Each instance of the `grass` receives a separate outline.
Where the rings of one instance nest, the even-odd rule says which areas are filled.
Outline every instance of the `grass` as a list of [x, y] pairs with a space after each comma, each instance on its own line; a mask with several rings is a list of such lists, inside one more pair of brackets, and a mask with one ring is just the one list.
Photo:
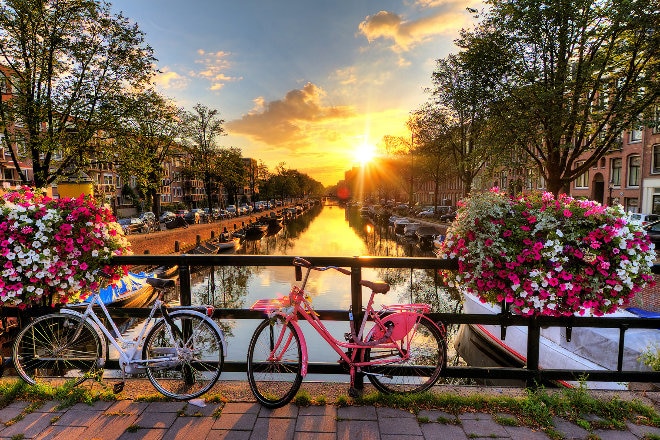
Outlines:
[[[361, 405], [383, 406], [402, 409], [418, 415], [421, 410], [439, 410], [454, 415], [466, 412], [484, 412], [492, 414], [496, 422], [505, 426], [526, 426], [542, 430], [552, 438], [560, 438], [560, 434], [553, 429], [553, 417], [561, 417], [591, 432], [597, 429], [625, 430], [626, 421], [660, 428], [660, 414], [653, 408], [637, 400], [623, 400], [618, 397], [598, 399], [590, 395], [585, 386], [549, 391], [543, 388], [528, 391], [521, 397], [496, 396], [481, 394], [461, 395], [450, 393], [424, 393], [405, 395], [387, 395], [379, 393], [371, 393], [355, 399], [342, 394], [330, 403], [325, 395], [313, 396], [307, 391], [301, 389], [291, 403], [301, 406], [334, 404], [338, 406]], [[5, 422], [6, 427], [16, 422], [48, 401], [53, 400], [60, 402], [56, 408], [61, 409], [79, 403], [91, 404], [99, 400], [117, 400], [116, 396], [103, 387], [95, 388], [80, 386], [76, 387], [70, 386], [51, 387], [40, 385], [28, 385], [21, 381], [2, 380], [0, 384], [0, 409], [17, 399], [30, 402], [20, 416]], [[210, 394], [204, 397], [207, 403], [221, 403], [213, 415], [218, 417], [228, 399], [220, 394]], [[133, 399], [144, 402], [170, 401], [160, 394], [149, 394]], [[646, 435], [645, 440], [660, 440], [660, 435]], [[419, 423], [431, 423], [426, 416], [418, 416]], [[441, 423], [451, 423], [455, 421], [436, 420]]]

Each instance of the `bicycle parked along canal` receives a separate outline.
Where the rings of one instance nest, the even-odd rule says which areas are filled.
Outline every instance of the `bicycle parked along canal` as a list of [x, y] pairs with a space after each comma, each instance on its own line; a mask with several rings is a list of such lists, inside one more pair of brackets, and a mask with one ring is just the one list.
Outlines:
[[[249, 344], [247, 358], [248, 379], [252, 392], [261, 404], [270, 408], [281, 407], [290, 401], [296, 394], [307, 371], [308, 363], [307, 348], [304, 335], [298, 323], [299, 316], [306, 320], [340, 356], [339, 362], [348, 367], [350, 378], [349, 395], [356, 396], [355, 380], [357, 373], [365, 374], [377, 390], [386, 393], [420, 392], [429, 389], [438, 379], [446, 365], [446, 332], [443, 324], [437, 324], [425, 315], [432, 309], [428, 304], [401, 304], [384, 306], [380, 312], [373, 309], [375, 295], [388, 293], [390, 286], [386, 283], [361, 280], [359, 284], [371, 290], [371, 295], [364, 312], [364, 317], [357, 330], [353, 316], [353, 310], [349, 310], [350, 332], [345, 334], [345, 342], [332, 337], [313, 308], [311, 299], [304, 290], [311, 271], [323, 271], [331, 269], [350, 275], [350, 270], [334, 266], [318, 267], [297, 256], [292, 263], [296, 266], [296, 281], [302, 281], [301, 285], [292, 288], [288, 297], [276, 299], [263, 299], [256, 302], [250, 309], [265, 312], [268, 316], [256, 329]], [[308, 269], [303, 280], [302, 267]]]
[[[19, 332], [13, 347], [13, 360], [15, 368], [20, 377], [29, 384], [46, 383], [53, 385], [71, 384], [76, 385], [89, 378], [101, 379], [106, 358], [107, 339], [118, 352], [123, 381], [114, 384], [114, 392], [120, 392], [123, 388], [126, 375], [145, 373], [155, 388], [165, 396], [180, 400], [185, 400], [200, 396], [207, 391], [217, 382], [222, 370], [226, 345], [223, 332], [211, 317], [214, 309], [210, 306], [190, 307], [167, 307], [161, 300], [163, 289], [174, 284], [172, 280], [148, 279], [147, 282], [160, 292], [135, 339], [127, 339], [121, 334], [97, 292], [82, 312], [75, 310], [82, 305], [65, 306], [57, 313], [49, 314], [36, 319]], [[99, 306], [106, 318], [110, 328], [104, 324], [94, 310], [95, 305]], [[163, 317], [155, 317], [158, 310]]]

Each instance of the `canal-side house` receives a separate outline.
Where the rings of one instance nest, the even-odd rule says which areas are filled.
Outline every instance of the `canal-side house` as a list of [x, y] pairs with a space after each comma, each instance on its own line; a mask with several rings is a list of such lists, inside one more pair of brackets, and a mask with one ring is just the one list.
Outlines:
[[[627, 211], [637, 213], [649, 213], [660, 214], [660, 130], [658, 126], [660, 119], [660, 105], [656, 105], [653, 110], [655, 122], [650, 126], [641, 125], [630, 130], [623, 132], [618, 143], [587, 172], [577, 178], [571, 185], [571, 195], [577, 197], [585, 197], [606, 204], [621, 204]], [[577, 166], [582, 163], [578, 161]]]

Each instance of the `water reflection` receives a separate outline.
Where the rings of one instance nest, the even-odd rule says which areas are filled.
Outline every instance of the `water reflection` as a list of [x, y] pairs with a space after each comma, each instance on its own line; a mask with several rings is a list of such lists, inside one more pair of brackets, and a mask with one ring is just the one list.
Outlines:
[[[313, 256], [434, 256], [428, 251], [422, 250], [412, 241], [399, 241], [389, 226], [361, 218], [357, 210], [317, 205], [287, 223], [279, 230], [270, 232], [261, 238], [244, 241], [238, 249], [230, 251], [238, 254], [308, 256], [313, 261]], [[295, 281], [294, 267], [215, 267], [198, 274], [192, 281], [193, 303], [212, 304], [218, 308], [248, 309], [256, 300], [287, 295]], [[390, 293], [378, 296], [377, 300], [383, 303], [425, 302], [431, 304], [434, 312], [448, 312], [456, 310], [457, 304], [446, 291], [437, 287], [435, 271], [416, 269], [382, 269], [362, 268], [363, 279], [387, 281], [392, 287]], [[335, 271], [313, 272], [306, 288], [312, 299], [316, 309], [347, 310], [351, 303], [350, 292], [350, 277]], [[228, 336], [229, 346], [228, 360], [243, 360], [252, 333], [258, 323], [250, 320], [221, 320], [221, 324]], [[306, 331], [311, 360], [325, 362], [334, 360], [336, 356], [314, 332]], [[327, 323], [331, 333], [340, 338], [346, 330], [346, 323]]]

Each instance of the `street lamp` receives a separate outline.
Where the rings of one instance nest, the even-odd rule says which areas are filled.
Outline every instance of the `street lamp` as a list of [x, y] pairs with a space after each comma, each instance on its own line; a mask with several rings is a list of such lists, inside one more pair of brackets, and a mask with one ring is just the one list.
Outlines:
[[612, 203], [612, 194], [614, 186], [613, 186], [612, 182], [610, 182], [608, 187], [609, 191], [608, 204], [609, 207]]

